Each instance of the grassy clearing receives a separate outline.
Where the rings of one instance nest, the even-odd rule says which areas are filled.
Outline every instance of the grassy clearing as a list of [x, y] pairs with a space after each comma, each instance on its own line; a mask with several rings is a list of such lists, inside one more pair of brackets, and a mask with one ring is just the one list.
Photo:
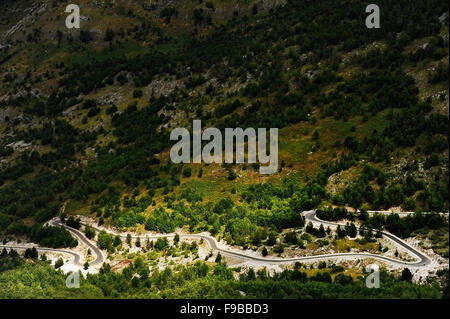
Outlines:
[[334, 241], [333, 240], [332, 245], [333, 249], [337, 252], [348, 252], [352, 250], [350, 249], [356, 249], [359, 251], [364, 251], [374, 253], [377, 251], [378, 247], [378, 243], [374, 242], [368, 242], [364, 244], [361, 243], [355, 240], [345, 239], [338, 239]]

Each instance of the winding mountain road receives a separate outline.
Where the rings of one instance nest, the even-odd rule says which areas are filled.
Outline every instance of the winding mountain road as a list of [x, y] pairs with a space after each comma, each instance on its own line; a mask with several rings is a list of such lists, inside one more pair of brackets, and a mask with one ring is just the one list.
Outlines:
[[54, 220], [49, 223], [49, 224], [55, 227], [63, 227], [74, 235], [95, 254], [96, 258], [95, 260], [90, 263], [90, 266], [93, 266], [102, 265], [105, 259], [105, 258], [101, 250], [97, 246], [90, 242], [90, 240], [80, 231], [64, 224], [59, 220]]
[[[177, 234], [182, 238], [193, 238], [205, 240], [210, 248], [211, 249], [225, 255], [242, 258], [250, 260], [272, 264], [286, 263], [298, 261], [311, 261], [338, 258], [371, 258], [380, 260], [402, 266], [423, 267], [431, 262], [430, 258], [422, 253], [399, 238], [387, 232], [382, 232], [382, 234], [401, 246], [417, 258], [418, 261], [410, 262], [375, 254], [362, 252], [360, 253], [337, 253], [298, 257], [288, 258], [259, 257], [240, 252], [219, 247], [217, 240], [212, 236], [200, 234]], [[341, 225], [341, 224], [334, 223], [320, 220], [315, 216], [315, 210], [303, 212], [305, 220], [334, 226]], [[164, 234], [141, 236], [131, 235], [132, 239], [138, 239], [142, 240], [147, 238], [152, 240], [163, 237], [173, 238], [177, 233], [171, 233], [169, 234]], [[128, 234], [111, 234], [118, 235], [122, 238], [126, 238]], [[74, 229], [60, 223], [58, 224], [69, 229], [73, 232]], [[102, 229], [92, 226], [98, 232], [104, 229]], [[85, 236], [80, 231], [78, 236]]]
[[[407, 266], [412, 267], [421, 267], [425, 266], [431, 262], [430, 258], [405, 242], [396, 236], [387, 232], [383, 231], [382, 234], [406, 250], [418, 260], [412, 262], [408, 261], [404, 261], [376, 254], [362, 252], [360, 253], [337, 253], [287, 258], [260, 257], [241, 252], [220, 247], [216, 239], [210, 235], [200, 234], [177, 234], [182, 238], [188, 238], [203, 239], [212, 250], [219, 252], [224, 255], [260, 262], [267, 264], [277, 264], [294, 262], [324, 260], [339, 258], [347, 258], [351, 259], [366, 258], [371, 258], [376, 259], [403, 267]], [[101, 249], [94, 244], [80, 231], [64, 224], [59, 220], [52, 220], [49, 224], [55, 227], [63, 227], [76, 237], [95, 254], [95, 260], [89, 266], [101, 266], [105, 260], [104, 254]], [[79, 253], [62, 249], [35, 247], [39, 252], [52, 252], [70, 254], [74, 259], [74, 264], [80, 266], [83, 258]], [[306, 221], [310, 221], [314, 223], [319, 223], [335, 227], [342, 224], [320, 220], [316, 215], [315, 210], [302, 212]], [[155, 239], [163, 237], [173, 238], [177, 233], [164, 234], [141, 236], [132, 235], [132, 239]], [[24, 250], [31, 247], [16, 245], [0, 245], [2, 247], [13, 249]], [[118, 235], [122, 238], [126, 238], [128, 234], [117, 234], [110, 232], [113, 235]], [[104, 230], [91, 225], [97, 232]], [[87, 225], [83, 222], [82, 225]]]
[[[388, 238], [405, 249], [410, 253], [419, 259], [419, 261], [413, 263], [407, 262], [403, 262], [404, 265], [419, 266], [425, 266], [431, 262], [430, 258], [398, 237], [390, 233], [385, 231], [381, 231], [382, 235]], [[322, 220], [317, 217], [315, 210], [310, 210], [312, 211], [307, 211], [303, 212], [305, 217], [305, 221], [309, 221], [335, 227], [340, 226], [345, 226], [345, 224], [341, 224]], [[378, 256], [379, 258], [390, 261], [394, 260], [398, 263], [401, 262], [397, 260], [387, 257], [382, 256]], [[361, 227], [359, 229], [367, 230], [367, 228]]]
[[[90, 266], [95, 266], [102, 265], [105, 259], [103, 254], [101, 250], [97, 246], [90, 242], [88, 238], [84, 234], [78, 230], [64, 224], [59, 220], [53, 220], [48, 223], [52, 226], [57, 227], [63, 227], [71, 233], [80, 241], [90, 249], [95, 255], [95, 260], [90, 263]], [[41, 247], [35, 247], [38, 252], [48, 252], [69, 254], [73, 257], [75, 265], [80, 266], [82, 265], [81, 260], [84, 258], [79, 253], [62, 249]], [[19, 250], [25, 250], [32, 247], [17, 245], [0, 245], [0, 248], [3, 248]]]

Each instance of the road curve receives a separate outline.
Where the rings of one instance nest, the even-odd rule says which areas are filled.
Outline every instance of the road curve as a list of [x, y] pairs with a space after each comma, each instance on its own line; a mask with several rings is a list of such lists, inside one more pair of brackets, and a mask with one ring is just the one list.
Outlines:
[[59, 220], [54, 220], [50, 222], [50, 225], [57, 227], [63, 227], [74, 235], [82, 242], [95, 254], [96, 258], [95, 260], [88, 264], [92, 266], [102, 265], [105, 259], [103, 254], [102, 252], [98, 247], [91, 243], [89, 239], [80, 231], [64, 224]]
[[[62, 253], [67, 254], [72, 256], [74, 260], [74, 264], [78, 266], [82, 266], [80, 261], [81, 259], [80, 255], [74, 252], [66, 250], [54, 248], [37, 247], [35, 246], [36, 250], [39, 252], [45, 252]], [[0, 245], [0, 248], [12, 249], [17, 250], [25, 250], [33, 247], [26, 246], [14, 245]]]
[[[431, 262], [430, 258], [398, 237], [390, 233], [385, 231], [381, 231], [381, 234], [395, 242], [397, 244], [401, 246], [413, 255], [416, 256], [419, 261], [413, 262], [401, 262], [397, 260], [388, 257], [378, 256], [383, 259], [391, 261], [394, 260], [398, 263], [402, 263], [405, 265], [416, 266], [420, 267], [421, 266], [425, 266]], [[326, 225], [336, 226], [340, 225], [341, 226], [345, 226], [344, 224], [336, 223], [322, 220], [317, 217], [315, 210], [313, 210], [304, 212], [305, 220], [308, 221], [319, 223]], [[359, 227], [359, 229], [367, 230], [367, 228]]]

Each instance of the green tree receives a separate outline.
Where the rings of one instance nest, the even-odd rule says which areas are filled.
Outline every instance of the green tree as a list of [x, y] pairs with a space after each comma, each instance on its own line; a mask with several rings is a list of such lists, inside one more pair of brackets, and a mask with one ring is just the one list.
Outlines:
[[115, 34], [113, 30], [109, 28], [108, 27], [105, 33], [105, 36], [104, 41], [111, 42], [114, 38]]
[[98, 234], [97, 239], [98, 246], [102, 249], [107, 249], [109, 250], [111, 248], [113, 239], [112, 240], [112, 235], [109, 234], [105, 231], [103, 230]]
[[165, 237], [159, 237], [156, 242], [154, 246], [156, 250], [161, 251], [168, 247], [168, 239]]
[[134, 276], [131, 281], [132, 287], [137, 288], [139, 286], [139, 282], [140, 282], [138, 277], [136, 276]]
[[186, 167], [183, 171], [183, 176], [187, 178], [191, 177], [192, 173], [191, 167]]
[[25, 258], [35, 259], [38, 258], [38, 253], [35, 247], [30, 248], [32, 249], [29, 248], [25, 250], [24, 257]]
[[401, 275], [401, 279], [402, 281], [406, 281], [411, 282], [413, 277], [412, 273], [411, 272], [408, 268], [404, 268]]
[[266, 247], [264, 246], [261, 252], [264, 257], [268, 255], [268, 252]]
[[64, 262], [62, 258], [59, 258], [55, 263], [54, 267], [56, 268], [54, 269], [57, 269], [63, 266], [64, 264]]
[[130, 248], [132, 245], [132, 238], [131, 234], [128, 233], [126, 237], [126, 242]]
[[323, 224], [321, 224], [318, 231], [317, 236], [317, 237], [321, 238], [326, 237], [326, 234]]
[[121, 243], [121, 241], [120, 236], [116, 235], [114, 238], [113, 245], [115, 247], [119, 246]]
[[89, 225], [86, 225], [85, 228], [85, 234], [88, 239], [91, 239], [95, 237], [96, 233], [93, 227]]

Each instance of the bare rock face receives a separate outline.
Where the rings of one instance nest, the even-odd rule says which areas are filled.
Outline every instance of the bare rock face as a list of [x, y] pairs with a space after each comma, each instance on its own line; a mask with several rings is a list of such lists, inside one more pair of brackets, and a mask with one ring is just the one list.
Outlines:
[[9, 147], [13, 148], [14, 151], [19, 150], [21, 150], [29, 148], [31, 145], [31, 143], [27, 143], [23, 141], [18, 141], [7, 145]]
[[12, 46], [10, 45], [4, 45], [0, 43], [0, 52], [4, 50], [6, 50], [10, 48]]
[[439, 17], [439, 22], [440, 22], [442, 26], [448, 26], [449, 24], [449, 13], [448, 11], [446, 12]]
[[161, 96], [162, 95], [168, 95], [174, 91], [177, 87], [180, 88], [185, 88], [184, 83], [180, 80], [154, 80], [144, 89], [144, 93], [150, 96], [153, 94], [153, 96], [157, 98]]
[[7, 107], [5, 108], [0, 108], [0, 125], [2, 125], [7, 122], [12, 121], [16, 118], [18, 118], [21, 114], [18, 108], [11, 107]]
[[115, 91], [109, 94], [97, 97], [96, 100], [97, 104], [102, 105], [113, 104], [120, 101], [123, 97], [122, 96], [119, 92]]
[[10, 39], [24, 27], [33, 24], [37, 17], [46, 11], [49, 7], [50, 0], [24, 0], [22, 1], [3, 1], [1, 4], [0, 20], [5, 21], [0, 27], [0, 39], [4, 42]]
[[117, 84], [122, 84], [120, 83], [121, 78], [125, 78], [127, 82], [129, 82], [133, 81], [133, 74], [129, 72], [124, 70], [125, 71], [120, 71], [114, 78], [114, 83]]
[[31, 97], [38, 97], [41, 95], [41, 91], [38, 89], [32, 89], [30, 90], [21, 90], [14, 94], [5, 94], [7, 95], [0, 96], [0, 104], [2, 103], [7, 104], [17, 99]]

